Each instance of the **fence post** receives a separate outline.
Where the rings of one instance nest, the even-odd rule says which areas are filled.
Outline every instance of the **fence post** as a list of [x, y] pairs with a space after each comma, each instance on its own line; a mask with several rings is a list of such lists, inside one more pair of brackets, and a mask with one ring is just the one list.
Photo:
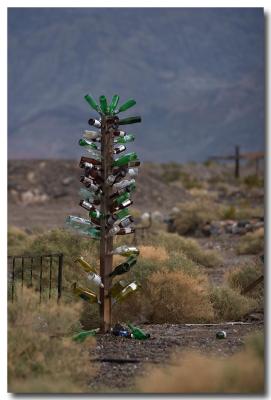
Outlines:
[[59, 303], [60, 298], [62, 294], [62, 280], [63, 264], [63, 254], [60, 254], [59, 257], [58, 274], [58, 296], [57, 300]]
[[238, 179], [240, 175], [240, 148], [241, 147], [237, 146], [235, 148], [235, 178]]

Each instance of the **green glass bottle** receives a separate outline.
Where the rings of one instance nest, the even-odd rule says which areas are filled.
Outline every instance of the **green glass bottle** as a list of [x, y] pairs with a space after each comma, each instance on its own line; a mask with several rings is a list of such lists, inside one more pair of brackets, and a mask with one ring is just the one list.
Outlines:
[[130, 193], [128, 192], [126, 192], [124, 193], [115, 199], [115, 203], [118, 205], [122, 204], [124, 201], [130, 199]]
[[114, 112], [117, 114], [120, 112], [123, 112], [127, 110], [136, 104], [136, 101], [134, 99], [130, 99], [128, 100], [119, 107], [119, 109]]
[[137, 258], [135, 257], [129, 257], [126, 261], [118, 265], [109, 275], [109, 277], [113, 277], [119, 275], [121, 275], [127, 272], [136, 264], [137, 260]]
[[122, 137], [120, 135], [118, 138], [114, 139], [114, 143], [122, 143], [120, 144], [131, 142], [135, 140], [135, 136], [131, 134], [129, 134]]
[[102, 97], [101, 95], [99, 99], [100, 101], [100, 106], [103, 113], [103, 114], [107, 115], [108, 113], [108, 109], [107, 100], [105, 96], [103, 94]]
[[100, 112], [100, 109], [98, 105], [94, 99], [93, 97], [88, 94], [84, 96], [85, 99], [89, 104], [95, 111]]
[[114, 223], [115, 221], [120, 220], [123, 218], [128, 216], [129, 214], [129, 210], [127, 209], [123, 209], [119, 211], [118, 211], [112, 215], [110, 216], [109, 216], [108, 220], [108, 224], [110, 225]]
[[123, 166], [127, 164], [131, 161], [134, 161], [138, 159], [137, 154], [134, 152], [130, 152], [132, 153], [128, 153], [116, 159], [113, 163], [113, 167], [116, 166]]
[[98, 149], [98, 146], [94, 143], [86, 139], [81, 138], [78, 143], [79, 143], [80, 146], [93, 149], [96, 150]]
[[124, 125], [137, 123], [141, 122], [141, 118], [140, 116], [137, 116], [133, 117], [129, 117], [122, 119], [118, 120], [117, 125]]
[[131, 331], [132, 335], [132, 337], [138, 340], [145, 340], [149, 338], [150, 338], [150, 334], [147, 333], [147, 334], [142, 330], [139, 328], [134, 326], [130, 323], [127, 323], [128, 326]]
[[118, 95], [114, 95], [112, 98], [111, 102], [109, 106], [109, 114], [113, 114], [117, 106], [119, 101], [119, 97]]
[[72, 336], [72, 340], [77, 342], [81, 343], [88, 337], [93, 337], [97, 335], [95, 334], [99, 332], [99, 328], [95, 329], [94, 329], [87, 331], [82, 331], [77, 333]]

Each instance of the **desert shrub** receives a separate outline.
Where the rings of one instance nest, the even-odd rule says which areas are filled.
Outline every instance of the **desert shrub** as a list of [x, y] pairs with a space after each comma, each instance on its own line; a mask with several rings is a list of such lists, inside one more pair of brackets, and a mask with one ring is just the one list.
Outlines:
[[165, 248], [161, 247], [147, 246], [140, 245], [142, 246], [139, 246], [140, 254], [141, 257], [151, 260], [161, 262], [167, 261], [169, 258], [169, 256]]
[[191, 201], [182, 203], [179, 207], [180, 211], [174, 215], [173, 214], [175, 228], [177, 233], [181, 235], [191, 235], [195, 234], [197, 230], [199, 230], [208, 222], [215, 220], [220, 219], [221, 215], [221, 206], [212, 199], [207, 197], [201, 198]]
[[164, 182], [168, 183], [176, 181], [180, 178], [180, 172], [181, 168], [180, 164], [174, 163], [175, 162], [171, 163], [165, 164], [160, 165], [162, 166], [162, 171], [161, 178]]
[[264, 181], [263, 179], [256, 175], [249, 175], [245, 177], [243, 181], [245, 185], [249, 188], [258, 187], [262, 187], [264, 185]]
[[213, 289], [210, 293], [210, 299], [213, 305], [215, 315], [215, 319], [219, 321], [234, 321], [239, 320], [246, 314], [254, 310], [257, 304], [257, 302], [253, 299], [251, 299], [242, 295], [236, 291], [228, 287], [218, 287]]
[[[253, 282], [263, 274], [263, 266], [258, 263], [250, 263], [252, 264], [240, 266], [229, 271], [226, 275], [226, 280], [229, 286], [234, 289], [240, 292], [250, 285]], [[259, 306], [263, 306], [264, 298], [264, 283], [262, 282], [253, 289], [245, 294], [246, 296], [251, 297], [257, 300]]]
[[9, 305], [8, 315], [9, 319], [8, 330], [8, 389], [12, 392], [46, 392], [50, 393], [65, 392], [82, 392], [87, 391], [87, 381], [94, 371], [89, 360], [89, 349], [94, 340], [88, 340], [82, 344], [76, 344], [72, 341], [70, 336], [80, 328], [78, 318], [81, 306], [79, 304], [69, 305], [62, 304], [56, 305], [43, 303], [39, 305], [37, 294], [29, 289], [24, 289], [20, 295], [20, 301]]
[[8, 232], [8, 253], [11, 255], [19, 255], [23, 254], [25, 249], [29, 244], [31, 240], [29, 235], [23, 230], [19, 228], [12, 226], [10, 226]]
[[222, 219], [235, 219], [236, 217], [236, 207], [232, 205], [225, 207], [224, 211], [222, 215]]
[[265, 229], [261, 228], [253, 232], [250, 232], [241, 237], [236, 247], [236, 250], [238, 254], [258, 254], [264, 250], [264, 230]]
[[216, 358], [213, 356], [200, 354], [195, 352], [184, 352], [173, 355], [171, 359], [171, 364], [164, 367], [150, 367], [145, 370], [144, 376], [137, 379], [137, 384], [139, 391], [147, 393], [193, 393], [197, 394], [206, 393], [245, 393], [249, 394], [258, 393], [264, 394], [264, 339], [263, 334], [258, 333], [247, 339], [245, 347], [242, 351], [227, 358]]
[[213, 317], [213, 313], [212, 306], [209, 300], [207, 289], [200, 279], [192, 277], [180, 271], [174, 271], [162, 270], [152, 274], [149, 278], [147, 284], [147, 292], [146, 294], [151, 304], [152, 310], [150, 317], [150, 321], [157, 323], [166, 323], [164, 322], [175, 323], [190, 322], [211, 320]]
[[226, 274], [226, 278], [227, 282], [231, 288], [241, 291], [254, 281], [261, 275], [263, 274], [263, 266], [258, 263], [255, 262], [247, 265], [243, 265], [236, 268], [232, 269]]
[[186, 189], [199, 188], [199, 189], [202, 188], [202, 184], [196, 177], [191, 175], [184, 171], [181, 171], [179, 175], [179, 177], [183, 185]]
[[188, 238], [183, 237], [177, 234], [174, 234], [161, 232], [148, 240], [155, 245], [163, 246], [170, 254], [171, 252], [183, 254], [189, 259], [198, 264], [202, 265], [206, 267], [214, 267], [219, 265], [222, 263], [222, 259], [218, 252], [214, 250], [206, 250], [201, 247], [194, 239]]

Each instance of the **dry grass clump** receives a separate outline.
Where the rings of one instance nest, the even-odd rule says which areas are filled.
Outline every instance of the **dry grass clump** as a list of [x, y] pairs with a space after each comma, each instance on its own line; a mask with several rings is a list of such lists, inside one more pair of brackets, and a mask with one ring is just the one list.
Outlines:
[[161, 262], [167, 261], [169, 258], [169, 256], [165, 248], [163, 247], [145, 246], [141, 245], [143, 246], [139, 246], [140, 253], [140, 257], [151, 260]]
[[87, 340], [83, 345], [72, 342], [70, 335], [80, 328], [78, 317], [80, 310], [80, 305], [49, 304], [43, 303], [39, 305], [38, 295], [30, 289], [24, 289], [20, 294], [20, 301], [9, 304], [8, 315], [9, 319], [8, 330], [8, 391], [18, 393], [37, 392], [59, 393], [63, 392], [74, 393], [87, 391], [87, 381], [94, 371], [89, 361], [89, 349], [94, 340]]
[[[247, 265], [240, 266], [231, 270], [227, 273], [225, 277], [227, 282], [230, 287], [240, 292], [250, 285], [253, 282], [263, 274], [263, 265], [255, 262]], [[263, 282], [259, 284], [253, 289], [246, 294], [246, 296], [256, 298], [263, 306], [264, 296], [264, 284]]]
[[217, 287], [212, 290], [210, 294], [210, 299], [213, 305], [215, 316], [216, 321], [237, 321], [241, 318], [246, 314], [254, 310], [257, 305], [256, 300], [247, 297], [242, 295], [236, 291], [230, 288], [226, 287]]
[[172, 252], [176, 253], [183, 254], [189, 259], [196, 263], [206, 267], [217, 267], [222, 263], [222, 259], [218, 252], [214, 250], [205, 250], [198, 244], [196, 240], [189, 238], [185, 238], [177, 234], [159, 232], [159, 234], [150, 239], [153, 245], [163, 246], [170, 256]]
[[265, 229], [261, 228], [253, 232], [249, 233], [248, 233], [241, 237], [236, 247], [236, 250], [238, 254], [258, 254], [264, 250], [264, 230]]
[[240, 393], [253, 394], [257, 393], [264, 394], [264, 336], [259, 332], [247, 340], [244, 350], [225, 359], [200, 354], [193, 352], [180, 353], [173, 356], [171, 360], [171, 365], [156, 368], [150, 367], [146, 370], [145, 375], [137, 380], [139, 391], [146, 393], [193, 393], [197, 394], [206, 393]]
[[181, 271], [160, 270], [160, 271], [154, 273], [148, 278], [146, 298], [150, 302], [152, 310], [150, 317], [151, 322], [160, 323], [164, 323], [166, 322], [173, 323], [209, 321], [213, 319], [213, 309], [208, 297], [208, 293], [207, 288], [200, 278], [195, 278], [188, 275]]
[[245, 177], [243, 181], [244, 181], [245, 186], [249, 188], [258, 187], [263, 187], [264, 185], [264, 180], [263, 178], [256, 175], [249, 175]]

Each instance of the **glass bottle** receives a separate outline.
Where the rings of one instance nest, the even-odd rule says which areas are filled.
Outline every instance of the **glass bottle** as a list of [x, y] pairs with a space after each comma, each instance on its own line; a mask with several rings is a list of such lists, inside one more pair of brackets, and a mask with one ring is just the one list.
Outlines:
[[147, 334], [142, 330], [140, 328], [136, 327], [130, 323], [127, 324], [131, 331], [132, 337], [135, 339], [141, 340], [145, 340], [149, 338], [150, 338], [150, 334], [148, 332]]
[[117, 281], [110, 289], [109, 292], [112, 297], [114, 297], [125, 288], [128, 284], [128, 282], [124, 280], [119, 280], [121, 281]]
[[81, 138], [78, 143], [79, 143], [79, 145], [86, 148], [86, 149], [91, 148], [89, 149], [99, 150], [99, 149], [96, 143], [94, 143], [86, 139], [83, 139]]
[[113, 277], [119, 275], [121, 275], [127, 272], [136, 264], [137, 260], [135, 257], [129, 257], [126, 261], [118, 265], [109, 275], [109, 277]]
[[123, 166], [129, 163], [129, 162], [137, 160], [137, 154], [134, 152], [130, 152], [132, 153], [128, 153], [116, 159], [113, 163], [113, 167], [116, 166]]
[[84, 163], [87, 163], [92, 164], [98, 167], [99, 165], [101, 168], [101, 162], [102, 161], [91, 158], [83, 156], [82, 156], [80, 160], [80, 161], [79, 165], [81, 169], [84, 165]]
[[101, 276], [92, 272], [91, 272], [87, 275], [87, 279], [95, 286], [97, 286], [103, 288], [104, 286], [102, 282]]
[[128, 117], [123, 119], [119, 119], [117, 122], [117, 125], [125, 125], [137, 123], [141, 122], [141, 117], [139, 116], [135, 116], [133, 117]]
[[98, 194], [102, 193], [102, 192], [101, 188], [97, 185], [93, 183], [93, 180], [85, 176], [81, 176], [80, 181], [82, 183], [91, 191], [95, 193], [93, 194]]
[[115, 139], [114, 138], [114, 143], [122, 143], [122, 144], [134, 141], [135, 140], [135, 136], [131, 134], [123, 136], [120, 136]]
[[100, 139], [101, 137], [101, 133], [97, 131], [94, 131], [84, 130], [83, 137], [88, 140]]
[[[129, 297], [132, 293], [136, 292], [139, 288], [139, 285], [136, 283], [138, 282], [132, 282], [124, 288], [118, 293], [114, 296], [112, 296], [113, 298], [112, 304], [114, 304], [117, 302], [121, 302]], [[139, 338], [137, 337], [136, 337], [137, 339]]]
[[121, 220], [123, 218], [128, 216], [129, 215], [129, 211], [127, 210], [123, 210], [116, 212], [116, 213], [109, 216], [107, 220], [108, 225], [110, 225], [114, 224], [117, 220]]
[[98, 120], [91, 118], [88, 120], [88, 124], [97, 128], [101, 128], [101, 122]]
[[88, 289], [85, 289], [81, 287], [77, 286], [77, 284], [73, 282], [72, 287], [73, 293], [78, 296], [82, 299], [90, 303], [96, 303], [101, 304], [96, 294], [92, 291]]
[[118, 205], [112, 205], [110, 208], [110, 210], [112, 213], [117, 211], [120, 210], [130, 207], [133, 203], [133, 201], [129, 199], [127, 199]]
[[93, 97], [88, 94], [84, 96], [85, 99], [89, 104], [95, 111], [100, 112], [100, 109], [98, 105], [94, 99]]
[[104, 112], [102, 113], [106, 115], [108, 113], [108, 109], [107, 100], [105, 96], [103, 94], [102, 97], [101, 95], [99, 99], [100, 101], [100, 105], [101, 111]]
[[127, 257], [132, 256], [138, 256], [140, 252], [138, 248], [134, 246], [123, 245], [114, 249], [111, 253], [111, 254], [115, 255], [119, 255]]
[[117, 114], [121, 112], [123, 112], [127, 110], [136, 104], [136, 101], [134, 99], [130, 99], [128, 100], [120, 106], [118, 110], [115, 111], [115, 114]]
[[126, 146], [122, 144], [119, 144], [115, 146], [113, 150], [113, 154], [118, 154], [126, 150]]
[[79, 257], [74, 260], [74, 264], [75, 263], [77, 264], [84, 269], [84, 271], [88, 273], [92, 272], [96, 274], [97, 272], [95, 268], [96, 267], [91, 266], [82, 256]]
[[121, 228], [116, 234], [118, 235], [122, 235], [131, 234], [135, 232], [135, 228], [130, 226], [131, 227]]
[[115, 190], [119, 190], [124, 189], [127, 187], [131, 186], [131, 185], [135, 184], [135, 179], [128, 180], [126, 179], [122, 181], [114, 184], [113, 187]]
[[119, 96], [115, 94], [112, 98], [111, 102], [109, 106], [109, 114], [113, 114], [113, 113], [115, 110], [118, 104], [119, 100]]
[[94, 205], [100, 205], [100, 194], [96, 195], [92, 192], [91, 192], [84, 188], [80, 188], [79, 193], [80, 197], [84, 200], [85, 200]]

